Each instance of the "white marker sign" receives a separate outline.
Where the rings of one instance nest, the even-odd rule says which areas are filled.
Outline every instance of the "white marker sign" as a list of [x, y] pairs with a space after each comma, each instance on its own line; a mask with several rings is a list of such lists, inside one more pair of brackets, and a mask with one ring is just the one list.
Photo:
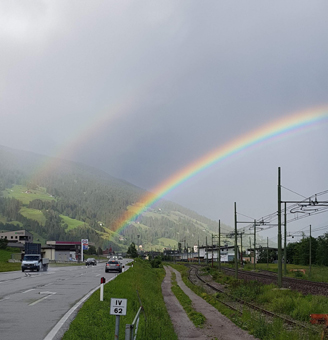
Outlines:
[[126, 315], [127, 303], [127, 299], [111, 298], [110, 311], [110, 315]]

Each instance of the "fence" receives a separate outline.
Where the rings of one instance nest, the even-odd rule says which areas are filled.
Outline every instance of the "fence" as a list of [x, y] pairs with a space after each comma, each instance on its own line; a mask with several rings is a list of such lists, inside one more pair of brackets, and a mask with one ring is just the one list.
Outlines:
[[141, 306], [138, 311], [132, 324], [126, 324], [125, 333], [125, 340], [136, 340], [140, 316], [140, 312], [142, 311], [143, 307]]

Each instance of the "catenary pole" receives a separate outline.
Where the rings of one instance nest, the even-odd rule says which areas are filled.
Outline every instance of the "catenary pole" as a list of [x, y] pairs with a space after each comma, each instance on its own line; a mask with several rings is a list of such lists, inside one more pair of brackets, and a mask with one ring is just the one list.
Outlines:
[[206, 265], [208, 265], [208, 248], [207, 239], [207, 235], [206, 237]]
[[251, 247], [251, 237], [249, 237], [249, 244], [250, 254], [249, 252], [250, 260], [250, 264], [252, 261]]
[[221, 271], [221, 248], [220, 250], [221, 246], [221, 236], [220, 219], [219, 222], [219, 237], [218, 241], [219, 239], [218, 252], [218, 261], [219, 271]]
[[214, 260], [214, 253], [213, 240], [214, 236], [212, 233], [212, 262], [211, 260], [212, 264], [212, 268], [213, 268]]
[[256, 221], [254, 218], [254, 270], [256, 270]]
[[281, 230], [281, 182], [280, 171], [280, 167], [278, 167], [278, 287], [281, 288], [282, 286], [282, 260], [281, 237], [282, 239]]
[[269, 266], [269, 240], [267, 236], [267, 270]]
[[235, 233], [235, 265], [235, 278], [238, 279], [238, 267], [237, 250], [237, 220], [236, 203], [235, 201], [234, 204], [234, 211]]
[[284, 202], [284, 276], [288, 275], [287, 274], [287, 264], [286, 266], [287, 260], [287, 217], [286, 206], [286, 202]]
[[199, 237], [198, 239], [198, 264], [200, 264], [200, 257], [199, 244]]
[[309, 278], [311, 278], [311, 264], [312, 260], [311, 247], [312, 249], [311, 244], [311, 224], [310, 227], [310, 233], [309, 248]]

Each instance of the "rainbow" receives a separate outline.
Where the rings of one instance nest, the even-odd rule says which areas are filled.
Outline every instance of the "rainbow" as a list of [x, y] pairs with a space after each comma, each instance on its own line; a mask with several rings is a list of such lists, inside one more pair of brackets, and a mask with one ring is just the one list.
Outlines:
[[99, 112], [96, 119], [91, 115], [90, 119], [77, 129], [62, 142], [62, 146], [53, 151], [54, 155], [51, 157], [46, 157], [44, 161], [38, 165], [33, 174], [31, 174], [30, 181], [33, 182], [40, 182], [40, 178], [45, 177], [59, 166], [61, 160], [70, 159], [75, 150], [81, 147], [85, 142], [101, 131], [105, 127], [126, 115], [134, 111], [138, 97], [142, 95], [141, 91], [135, 91], [134, 95], [132, 96], [127, 95], [128, 100], [121, 100], [121, 97], [108, 107], [104, 108], [101, 112]]
[[144, 196], [140, 201], [136, 203], [137, 208], [136, 211], [126, 211], [114, 225], [114, 231], [119, 232], [125, 228], [139, 216], [155, 203], [177, 187], [202, 171], [217, 163], [222, 161], [236, 154], [246, 150], [253, 146], [282, 136], [291, 133], [307, 128], [323, 121], [328, 118], [328, 106], [318, 108], [305, 111], [290, 115], [281, 119], [274, 121], [251, 132], [241, 136], [215, 149], [204, 156], [185, 167], [167, 179]]

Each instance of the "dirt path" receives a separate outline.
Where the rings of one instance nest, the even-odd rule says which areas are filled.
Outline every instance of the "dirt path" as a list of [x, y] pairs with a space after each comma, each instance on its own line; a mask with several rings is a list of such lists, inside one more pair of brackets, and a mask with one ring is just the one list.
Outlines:
[[[180, 273], [171, 267], [165, 267], [166, 272], [166, 276], [162, 284], [162, 291], [165, 303], [173, 324], [174, 328], [179, 340], [195, 339], [200, 340], [206, 339], [231, 340], [253, 340], [257, 339], [238, 327], [227, 318], [220, 313], [213, 307], [187, 287], [182, 280]], [[175, 272], [176, 276], [177, 282], [180, 287], [189, 297], [193, 301], [193, 306], [196, 311], [201, 313], [205, 316], [207, 320], [203, 328], [196, 328], [189, 319], [182, 307], [174, 295], [171, 290], [171, 272]]]

